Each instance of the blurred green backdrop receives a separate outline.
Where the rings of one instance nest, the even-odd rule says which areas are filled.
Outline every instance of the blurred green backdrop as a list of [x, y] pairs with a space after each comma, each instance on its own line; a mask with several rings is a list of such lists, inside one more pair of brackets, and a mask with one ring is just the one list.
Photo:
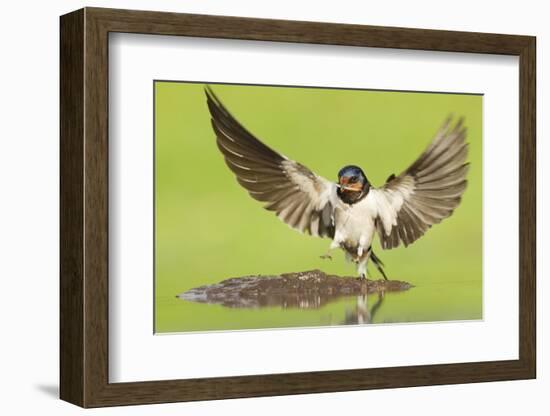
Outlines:
[[[245, 127], [270, 146], [328, 179], [335, 180], [339, 169], [349, 163], [361, 166], [374, 186], [380, 186], [391, 173], [399, 174], [420, 154], [449, 114], [465, 117], [470, 145], [468, 186], [461, 204], [452, 216], [434, 227], [410, 247], [383, 252], [375, 238], [375, 252], [385, 261], [388, 278], [408, 281], [416, 286], [407, 292], [386, 295], [372, 319], [373, 323], [482, 319], [482, 95], [472, 95], [232, 85], [212, 85], [213, 89], [231, 112]], [[331, 241], [298, 234], [280, 221], [274, 214], [265, 210], [238, 185], [216, 146], [202, 84], [156, 81], [155, 86], [155, 333], [329, 325], [342, 323], [356, 305], [356, 299], [340, 299], [316, 310], [288, 309], [274, 307], [259, 309], [237, 309], [178, 300], [175, 296], [191, 288], [220, 281], [226, 278], [257, 274], [277, 274], [318, 268], [328, 273], [355, 276], [355, 265], [345, 262], [343, 253], [335, 251], [332, 261], [319, 259]], [[371, 279], [379, 277], [373, 265], [369, 268]]]

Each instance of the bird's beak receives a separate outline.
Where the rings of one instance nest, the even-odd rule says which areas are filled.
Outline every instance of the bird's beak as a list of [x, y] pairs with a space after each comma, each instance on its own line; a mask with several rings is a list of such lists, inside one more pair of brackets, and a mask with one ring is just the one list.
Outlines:
[[341, 190], [352, 191], [360, 191], [361, 189], [356, 186], [350, 186], [348, 177], [341, 177], [339, 180], [339, 186]]

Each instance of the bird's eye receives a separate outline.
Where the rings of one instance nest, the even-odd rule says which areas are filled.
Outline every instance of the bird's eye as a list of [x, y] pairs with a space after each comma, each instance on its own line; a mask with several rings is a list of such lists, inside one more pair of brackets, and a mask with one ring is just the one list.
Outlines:
[[354, 183], [358, 181], [356, 180], [359, 179], [355, 176], [352, 176], [349, 181], [350, 183]]

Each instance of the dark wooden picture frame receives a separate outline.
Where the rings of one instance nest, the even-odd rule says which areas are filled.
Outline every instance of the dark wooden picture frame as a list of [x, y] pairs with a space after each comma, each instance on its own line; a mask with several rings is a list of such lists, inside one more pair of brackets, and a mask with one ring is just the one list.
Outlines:
[[[536, 287], [536, 212], [535, 85], [536, 41], [534, 37], [524, 36], [382, 27], [139, 11], [86, 8], [61, 16], [60, 57], [61, 76], [60, 107], [61, 159], [60, 300], [60, 395], [63, 400], [85, 407], [91, 407], [311, 393], [536, 378]], [[514, 360], [280, 374], [124, 383], [110, 383], [108, 377], [108, 128], [108, 36], [110, 32], [287, 42], [508, 55], [519, 56], [520, 75], [519, 108], [520, 205], [519, 210], [519, 360]]]

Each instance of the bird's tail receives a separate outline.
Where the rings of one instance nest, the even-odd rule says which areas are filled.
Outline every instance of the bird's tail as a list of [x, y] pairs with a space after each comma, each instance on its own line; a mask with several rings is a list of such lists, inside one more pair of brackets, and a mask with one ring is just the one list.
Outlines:
[[385, 280], [388, 280], [383, 268], [384, 267], [384, 263], [375, 255], [374, 251], [371, 251], [371, 258], [374, 264], [380, 273], [381, 273]]

